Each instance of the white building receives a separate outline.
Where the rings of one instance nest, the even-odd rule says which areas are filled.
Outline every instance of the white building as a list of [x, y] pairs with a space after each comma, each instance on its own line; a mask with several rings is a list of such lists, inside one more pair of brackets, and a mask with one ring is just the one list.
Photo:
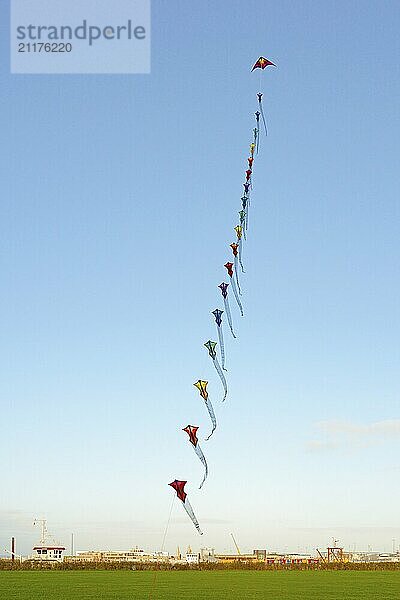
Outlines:
[[186, 563], [191, 564], [198, 564], [200, 559], [199, 554], [193, 552], [190, 546], [189, 546], [186, 553], [185, 557]]
[[369, 551], [367, 552], [355, 552], [350, 555], [351, 562], [367, 563], [370, 562], [381, 562], [386, 563], [391, 562], [391, 563], [395, 562], [396, 563], [400, 562], [400, 552], [394, 553], [382, 553]]
[[141, 548], [136, 547], [132, 549], [124, 551], [122, 550], [114, 550], [78, 551], [74, 557], [68, 557], [68, 562], [147, 562], [169, 562], [169, 556], [168, 552], [159, 552], [147, 553]]

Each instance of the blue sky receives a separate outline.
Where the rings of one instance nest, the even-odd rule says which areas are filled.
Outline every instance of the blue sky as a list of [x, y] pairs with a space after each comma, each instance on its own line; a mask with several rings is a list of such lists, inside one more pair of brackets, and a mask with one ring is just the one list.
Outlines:
[[[36, 536], [30, 524], [34, 516], [47, 516], [50, 528], [66, 543], [74, 530], [77, 549], [160, 545], [172, 495], [166, 484], [176, 477], [189, 480], [190, 500], [207, 535], [200, 540], [178, 504], [174, 510], [166, 547], [210, 545], [233, 551], [228, 532], [234, 531], [242, 548], [311, 549], [337, 536], [346, 546], [391, 548], [393, 536], [400, 542], [399, 417], [399, 82], [399, 5], [395, 2], [236, 2], [197, 3], [172, 0], [152, 3], [152, 75], [24, 76], [9, 75], [8, 10], [1, 5], [1, 177], [0, 254], [2, 276], [0, 302], [2, 397], [0, 532], [2, 549], [13, 532], [25, 553]], [[258, 76], [248, 70], [261, 53], [279, 65], [263, 74], [263, 87], [270, 132], [256, 163], [249, 239], [244, 251], [246, 274], [243, 279], [245, 319], [232, 308], [239, 335], [234, 344], [226, 333], [230, 395], [221, 407], [219, 382], [202, 343], [216, 335], [209, 312], [221, 304], [216, 286], [222, 279], [240, 203], [241, 188], [258, 89]], [[211, 474], [200, 492], [201, 466], [180, 429], [191, 422], [208, 431], [208, 417], [192, 383], [207, 378], [220, 427], [204, 448]]]

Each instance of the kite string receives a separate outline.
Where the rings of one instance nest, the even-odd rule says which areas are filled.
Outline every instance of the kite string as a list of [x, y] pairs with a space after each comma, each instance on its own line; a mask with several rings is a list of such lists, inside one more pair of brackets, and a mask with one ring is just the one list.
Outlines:
[[[175, 493], [173, 496], [166, 525], [164, 531], [161, 548], [161, 554], [164, 550], [165, 544], [168, 531], [171, 519], [173, 507], [175, 502]], [[149, 593], [148, 600], [152, 600], [154, 591], [156, 587], [158, 572], [158, 568], [155, 568], [151, 588]]]
[[173, 496], [171, 504], [168, 518], [164, 532], [161, 549], [161, 552], [165, 551], [164, 550], [166, 539], [170, 523], [171, 517], [176, 495], [174, 493]]

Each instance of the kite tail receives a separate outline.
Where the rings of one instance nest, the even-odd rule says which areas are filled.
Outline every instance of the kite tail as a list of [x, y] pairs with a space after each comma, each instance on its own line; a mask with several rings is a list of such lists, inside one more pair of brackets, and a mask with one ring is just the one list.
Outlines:
[[222, 369], [226, 371], [225, 364], [225, 355], [224, 342], [223, 335], [222, 324], [219, 326], [217, 326], [217, 330], [218, 334], [219, 344], [221, 355], [221, 359]]
[[213, 407], [210, 400], [206, 399], [205, 402], [206, 406], [208, 410], [209, 414], [213, 427], [211, 432], [207, 438], [206, 437], [206, 442], [211, 437], [215, 430], [217, 426], [217, 423]]
[[223, 401], [225, 401], [227, 394], [228, 390], [227, 389], [227, 382], [217, 358], [213, 359], [213, 360], [215, 368], [220, 378], [223, 385], [224, 391]]
[[254, 128], [254, 130], [253, 143], [256, 144], [258, 135], [257, 132], [257, 128]]
[[243, 211], [245, 212], [243, 219], [241, 219], [240, 224], [242, 227], [244, 239], [247, 240], [246, 229], [246, 221], [247, 211]]
[[260, 136], [259, 131], [259, 123], [257, 126], [257, 132], [256, 139], [257, 137], [256, 144], [256, 153], [258, 156], [259, 148], [259, 140]]
[[266, 136], [268, 135], [267, 125], [266, 124], [266, 120], [265, 118], [263, 109], [262, 104], [263, 103], [259, 102], [260, 113], [261, 113], [262, 118], [265, 130]]
[[205, 469], [205, 471], [203, 479], [199, 487], [199, 489], [201, 489], [208, 475], [208, 466], [205, 457], [201, 448], [199, 444], [197, 442], [197, 445], [193, 447], [198, 457], [202, 463]]
[[246, 272], [244, 270], [244, 269], [242, 261], [242, 256], [243, 242], [241, 238], [239, 242], [238, 256], [239, 262], [241, 269], [242, 273]]
[[233, 277], [231, 277], [232, 287], [235, 297], [237, 303], [241, 313], [241, 316], [243, 316], [243, 309], [239, 296], [235, 281]]
[[236, 336], [233, 329], [232, 318], [230, 308], [229, 301], [228, 297], [224, 298], [224, 302], [225, 310], [227, 317], [229, 326], [233, 337], [236, 338]]
[[241, 290], [239, 281], [238, 272], [238, 258], [236, 255], [234, 258], [234, 268], [236, 281], [239, 294], [241, 294]]
[[182, 502], [182, 503], [188, 515], [192, 521], [197, 530], [200, 535], [204, 535], [200, 528], [198, 521], [196, 517], [189, 501], [187, 497], [186, 498], [184, 502]]

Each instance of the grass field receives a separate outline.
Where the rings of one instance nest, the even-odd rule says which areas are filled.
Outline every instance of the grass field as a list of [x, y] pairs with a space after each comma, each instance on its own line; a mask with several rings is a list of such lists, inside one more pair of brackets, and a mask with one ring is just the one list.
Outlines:
[[179, 599], [202, 600], [248, 600], [257, 599], [282, 600], [400, 600], [400, 572], [378, 571], [373, 572], [351, 571], [305, 571], [222, 571], [214, 572], [200, 571], [159, 572], [155, 575], [151, 572], [116, 571], [54, 572], [5, 571], [0, 573], [0, 598], [6, 600], [14, 599], [23, 600], [84, 600], [89, 599], [112, 600], [147, 600], [152, 589], [152, 600], [175, 600]]

